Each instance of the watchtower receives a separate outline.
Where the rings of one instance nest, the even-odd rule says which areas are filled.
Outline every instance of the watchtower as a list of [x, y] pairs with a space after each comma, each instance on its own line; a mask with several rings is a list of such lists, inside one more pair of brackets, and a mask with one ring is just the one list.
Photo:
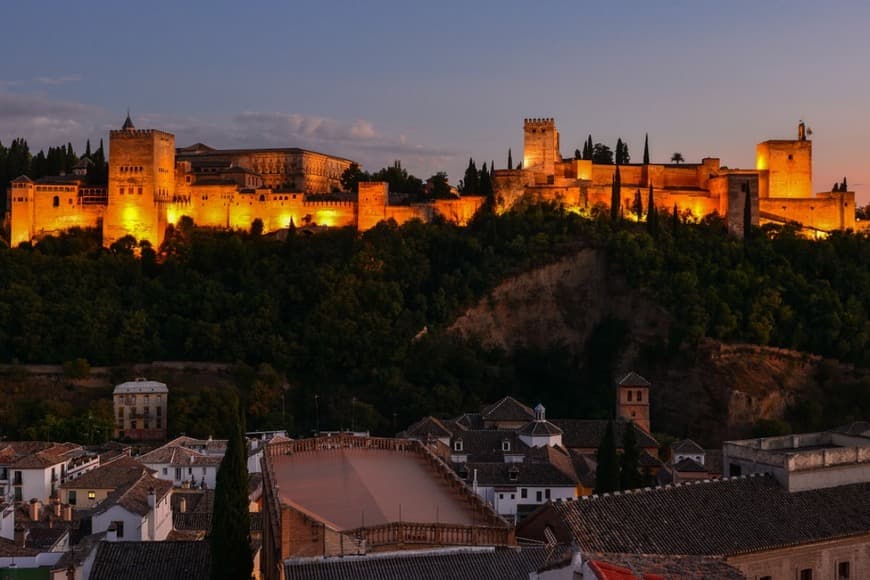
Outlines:
[[35, 203], [34, 199], [35, 191], [33, 180], [23, 175], [11, 180], [8, 192], [8, 207], [10, 211], [10, 247], [15, 247], [24, 242], [30, 242], [34, 236], [34, 219]]
[[156, 130], [137, 130], [128, 115], [121, 130], [110, 131], [109, 142], [110, 162], [109, 166], [108, 203], [103, 224], [103, 245], [108, 246], [126, 235], [133, 235], [138, 241], [147, 240], [157, 247], [162, 242], [166, 225], [167, 206], [172, 198], [175, 182], [175, 146], [174, 135]]
[[389, 187], [387, 182], [358, 182], [357, 227], [359, 231], [364, 231], [373, 227], [379, 222], [386, 219], [386, 210], [388, 203]]
[[649, 389], [651, 385], [646, 379], [634, 372], [630, 372], [617, 383], [617, 417], [632, 421], [645, 431], [650, 433], [649, 394]]
[[798, 138], [794, 140], [768, 140], [757, 145], [757, 168], [760, 172], [759, 181], [759, 198], [813, 198], [812, 185], [812, 141], [807, 138], [808, 131], [802, 120], [798, 127]]
[[525, 118], [524, 123], [524, 144], [523, 169], [527, 169], [550, 177], [555, 174], [555, 163], [562, 160], [559, 151], [559, 135], [553, 118]]

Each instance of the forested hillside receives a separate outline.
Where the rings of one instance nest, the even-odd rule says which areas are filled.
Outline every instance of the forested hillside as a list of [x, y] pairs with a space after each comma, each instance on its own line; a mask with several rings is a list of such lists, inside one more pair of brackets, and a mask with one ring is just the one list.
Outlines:
[[[121, 367], [150, 360], [197, 360], [239, 363], [235, 383], [247, 404], [249, 428], [286, 426], [295, 431], [353, 426], [388, 433], [428, 413], [457, 413], [507, 393], [537, 393], [543, 402], [565, 410], [559, 414], [607, 416], [611, 402], [606, 386], [624, 341], [625, 321], [607, 320], [593, 331], [587, 351], [595, 354], [577, 362], [557, 344], [546, 350], [522, 349], [509, 353], [443, 331], [454, 319], [506, 278], [589, 247], [606, 249], [612, 267], [672, 312], [672, 323], [665, 343], [657, 345], [660, 357], [683, 357], [702, 336], [804, 349], [867, 367], [868, 313], [870, 309], [870, 241], [866, 236], [839, 234], [822, 241], [806, 241], [787, 228], [769, 228], [746, 242], [727, 236], [721, 222], [711, 218], [700, 224], [665, 222], [651, 234], [642, 224], [585, 218], [547, 205], [530, 205], [497, 217], [483, 213], [466, 229], [443, 223], [383, 224], [361, 235], [347, 229], [313, 235], [291, 232], [286, 242], [248, 234], [200, 230], [187, 223], [171, 232], [163, 249], [139, 248], [129, 239], [105, 251], [92, 231], [45, 239], [34, 247], [0, 251], [0, 361], [7, 363], [62, 363], [82, 358], [94, 365]], [[26, 392], [6, 401], [3, 411], [7, 425], [21, 425], [25, 406], [31, 423], [52, 414], [80, 415], [88, 402], [60, 411], [27, 399]], [[170, 428], [199, 435], [220, 432], [221, 416], [200, 416], [221, 401], [227, 387], [197, 394], [213, 401], [184, 420], [170, 418]], [[570, 384], [596, 383], [598, 395], [579, 400]], [[277, 412], [283, 395], [287, 401], [285, 418]], [[24, 436], [17, 427], [3, 434]]]

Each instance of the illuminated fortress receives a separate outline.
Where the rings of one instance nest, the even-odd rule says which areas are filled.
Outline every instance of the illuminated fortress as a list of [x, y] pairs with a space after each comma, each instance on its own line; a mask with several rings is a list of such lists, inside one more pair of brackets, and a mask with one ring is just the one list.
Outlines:
[[[388, 218], [400, 224], [415, 218], [428, 222], [437, 215], [464, 225], [484, 202], [483, 197], [473, 196], [404, 205], [391, 204], [386, 182], [359, 183], [359, 195], [340, 193], [340, 176], [352, 161], [298, 148], [217, 150], [200, 143], [176, 150], [174, 135], [159, 130], [137, 130], [128, 116], [121, 130], [110, 131], [108, 186], [89, 187], [83, 170], [67, 176], [41, 178], [35, 182], [23, 176], [13, 180], [9, 189], [10, 237], [12, 247], [75, 227], [100, 228], [106, 247], [127, 235], [159, 245], [163, 240], [167, 226], [188, 215], [199, 226], [248, 230], [256, 219], [262, 221], [264, 233], [295, 225], [352, 226], [363, 231]], [[721, 165], [718, 158], [703, 158], [700, 163], [670, 164], [628, 164], [619, 166], [622, 213], [628, 217], [639, 189], [645, 211], [650, 187], [657, 207], [666, 212], [675, 207], [698, 218], [715, 212], [724, 217], [731, 231], [742, 233], [745, 197], [748, 188], [754, 224], [798, 222], [810, 236], [855, 227], [855, 192], [812, 193], [812, 145], [801, 122], [796, 140], [768, 140], [758, 144], [756, 169], [730, 169]], [[524, 123], [524, 151], [521, 169], [495, 170], [493, 182], [499, 209], [508, 208], [521, 198], [557, 201], [572, 209], [609, 209], [616, 166], [579, 159], [563, 159], [559, 149], [559, 135], [553, 119], [526, 119]]]
[[463, 225], [483, 203], [483, 198], [474, 196], [405, 205], [391, 205], [386, 182], [359, 183], [359, 195], [338, 193], [341, 174], [352, 164], [350, 160], [296, 148], [216, 150], [200, 143], [176, 150], [174, 135], [159, 130], [137, 130], [128, 116], [121, 130], [110, 131], [108, 186], [88, 187], [84, 173], [34, 180], [22, 176], [12, 181], [9, 191], [10, 235], [12, 247], [75, 227], [101, 229], [105, 247], [128, 235], [160, 245], [167, 226], [188, 215], [199, 226], [248, 230], [256, 219], [262, 222], [265, 233], [289, 227], [290, 225], [353, 226], [363, 231], [383, 220], [392, 219], [401, 224], [415, 217], [429, 222], [436, 214]]
[[[629, 217], [638, 189], [646, 213], [649, 187], [653, 188], [655, 206], [669, 212], [674, 206], [699, 218], [715, 212], [724, 217], [731, 231], [742, 233], [746, 186], [750, 191], [753, 224], [799, 222], [807, 234], [814, 235], [855, 227], [855, 192], [812, 192], [812, 143], [807, 137], [805, 125], [800, 123], [797, 140], [769, 140], [756, 145], [756, 169], [730, 169], [720, 165], [719, 158], [703, 158], [700, 163], [670, 164], [628, 164], [619, 166], [621, 186], [620, 195], [622, 213]], [[509, 207], [524, 195], [534, 199], [558, 201], [569, 207], [590, 210], [597, 206], [603, 209], [610, 209], [615, 165], [596, 164], [589, 160], [562, 158], [559, 148], [559, 133], [552, 118], [533, 118], [524, 121], [524, 152], [521, 168], [495, 171], [494, 187], [501, 207]]]

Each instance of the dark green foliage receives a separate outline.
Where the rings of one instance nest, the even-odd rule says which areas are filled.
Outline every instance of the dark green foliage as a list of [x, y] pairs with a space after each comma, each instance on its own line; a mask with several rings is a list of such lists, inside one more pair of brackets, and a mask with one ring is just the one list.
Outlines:
[[639, 469], [640, 449], [638, 445], [633, 422], [629, 422], [624, 431], [622, 444], [623, 452], [620, 457], [620, 490], [626, 490], [635, 489], [642, 486], [644, 482]]
[[608, 146], [601, 143], [596, 143], [592, 149], [591, 158], [594, 164], [607, 164], [611, 165], [614, 163], [613, 152]]
[[844, 176], [842, 181], [840, 185], [840, 189], [839, 191], [843, 192], [847, 192], [848, 190], [848, 186], [846, 177]]
[[258, 237], [262, 235], [264, 230], [264, 226], [263, 221], [259, 218], [257, 218], [252, 221], [250, 231], [252, 237]]
[[369, 176], [361, 171], [360, 165], [354, 162], [341, 174], [340, 181], [345, 191], [358, 192], [358, 183], [361, 181], [367, 181]]
[[481, 168], [479, 180], [480, 185], [479, 194], [487, 199], [487, 205], [491, 207], [495, 206], [493, 183], [492, 184], [491, 174], [487, 169], [487, 165], [485, 162], [482, 168]]
[[621, 202], [621, 179], [619, 166], [617, 165], [614, 173], [612, 179], [611, 202], [610, 213], [612, 221], [616, 221], [620, 216]]
[[682, 154], [679, 152], [674, 152], [672, 155], [671, 160], [673, 163], [678, 164], [684, 162], [684, 158]]
[[628, 149], [628, 145], [619, 138], [618, 139], [615, 152], [615, 161], [617, 165], [622, 165], [630, 163], [630, 155]]
[[431, 176], [427, 181], [428, 197], [435, 199], [452, 199], [457, 197], [451, 191], [446, 172], [438, 172]]
[[649, 148], [648, 141], [648, 134], [645, 134], [644, 144], [643, 159], [643, 164], [649, 164], [650, 162]]
[[832, 192], [839, 192], [840, 190], [840, 183], [838, 182], [833, 183]]
[[636, 191], [632, 205], [632, 210], [636, 217], [639, 222], [643, 218], [643, 204], [640, 190], [639, 187]]
[[248, 476], [246, 464], [247, 456], [242, 427], [237, 417], [235, 427], [229, 438], [226, 451], [217, 474], [212, 522], [209, 538], [211, 558], [211, 570], [210, 579], [215, 580], [234, 580], [250, 578], [253, 568], [253, 561], [250, 543], [250, 517], [248, 509]]
[[745, 182], [742, 186], [744, 197], [743, 233], [745, 241], [751, 239], [752, 235], [753, 222], [751, 192], [749, 183]]
[[598, 494], [614, 492], [620, 490], [620, 473], [619, 460], [615, 440], [613, 422], [609, 421], [599, 447], [596, 454], [597, 466], [594, 493]]
[[463, 195], [480, 195], [480, 174], [473, 159], [470, 158], [468, 166], [465, 172], [462, 184], [462, 191]]
[[584, 159], [589, 160], [593, 159], [594, 149], [591, 134], [589, 134], [586, 143], [584, 147]]
[[653, 187], [650, 182], [648, 194], [647, 209], [647, 221], [646, 221], [648, 233], [654, 237], [656, 237], [658, 233], [658, 210], [655, 203]]

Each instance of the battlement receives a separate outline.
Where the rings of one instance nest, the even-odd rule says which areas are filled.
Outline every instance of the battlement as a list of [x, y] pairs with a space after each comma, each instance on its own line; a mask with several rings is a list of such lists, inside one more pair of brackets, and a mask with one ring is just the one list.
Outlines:
[[126, 137], [149, 136], [155, 133], [164, 133], [160, 131], [156, 131], [152, 129], [135, 129], [131, 130], [127, 129], [125, 130], [110, 130], [110, 137]]
[[335, 208], [346, 208], [351, 209], [356, 208], [357, 202], [353, 201], [323, 200], [303, 200], [303, 207], [310, 208], [324, 207]]
[[524, 126], [535, 126], [554, 127], [555, 123], [554, 118], [524, 118]]

